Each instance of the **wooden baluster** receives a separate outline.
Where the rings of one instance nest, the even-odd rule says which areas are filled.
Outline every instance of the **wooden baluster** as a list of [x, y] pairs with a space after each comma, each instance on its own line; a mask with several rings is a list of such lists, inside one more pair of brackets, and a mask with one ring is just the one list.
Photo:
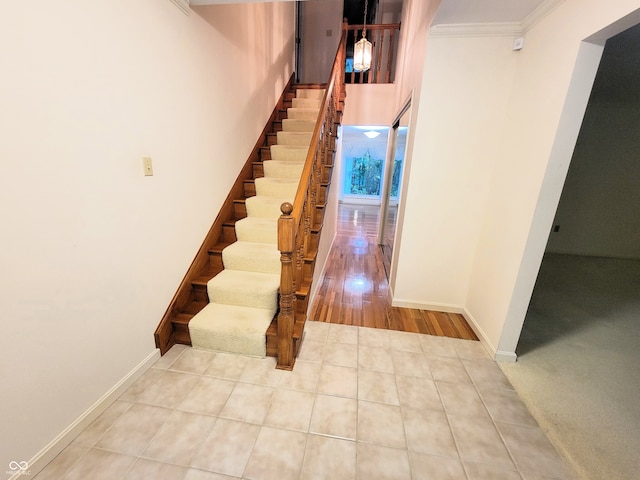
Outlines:
[[[310, 201], [309, 200], [309, 185], [307, 185], [307, 190], [302, 211], [302, 217], [298, 225], [298, 228], [296, 240], [296, 270], [295, 275], [294, 290], [303, 285], [304, 281], [304, 268], [305, 246], [305, 239], [308, 221]], [[297, 304], [294, 313], [294, 322], [297, 311]]]
[[277, 362], [278, 369], [292, 370], [295, 360], [293, 349], [293, 330], [295, 319], [295, 297], [293, 255], [295, 248], [295, 219], [291, 215], [294, 206], [287, 202], [282, 204], [281, 209], [282, 214], [278, 220], [278, 248], [281, 253], [281, 265], [282, 263], [280, 286], [280, 310], [277, 322], [278, 351]]
[[[372, 44], [372, 61], [371, 68], [365, 72], [358, 72], [352, 71], [350, 77], [344, 79], [345, 81], [340, 80], [340, 84], [336, 81], [335, 86], [339, 89], [343, 88], [344, 83], [358, 83], [362, 84], [367, 83], [389, 83], [393, 81], [392, 76], [392, 69], [394, 65], [394, 38], [401, 25], [399, 22], [395, 24], [373, 25], [367, 25], [367, 38], [369, 38]], [[361, 26], [350, 26], [344, 23], [343, 28], [349, 32], [353, 31], [353, 36], [354, 46], [361, 37], [362, 30]], [[345, 51], [338, 53], [345, 56], [341, 63], [346, 61], [346, 47]]]

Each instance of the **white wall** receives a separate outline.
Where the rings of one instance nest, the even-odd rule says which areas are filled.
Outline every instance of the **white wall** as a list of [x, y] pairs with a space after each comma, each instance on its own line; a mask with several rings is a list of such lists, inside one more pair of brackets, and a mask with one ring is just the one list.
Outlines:
[[[398, 57], [396, 79], [395, 84], [397, 85], [395, 101], [396, 105], [394, 116], [398, 114], [408, 98], [414, 94], [413, 102], [414, 108], [417, 112], [420, 100], [420, 88], [424, 72], [424, 64], [425, 52], [428, 48], [429, 34], [429, 28], [439, 6], [442, 0], [405, 0], [403, 4], [400, 39], [398, 45]], [[409, 147], [411, 151], [411, 137]]]
[[625, 258], [640, 258], [640, 162], [638, 158], [640, 150], [640, 125], [639, 104], [629, 97], [627, 103], [613, 103], [591, 100], [585, 116], [554, 221], [560, 228], [558, 232], [550, 234], [547, 251], [557, 253]]
[[[617, 0], [609, 2], [566, 0], [527, 32], [524, 51], [511, 53], [509, 37], [430, 38], [426, 58], [412, 160], [395, 295], [399, 299], [416, 304], [441, 306], [462, 309], [498, 358], [512, 358], [519, 335], [597, 66], [602, 46], [580, 42], [640, 7], [639, 1]], [[631, 25], [634, 20], [628, 18], [601, 36], [601, 40]]]
[[401, 21], [403, 5], [404, 4], [403, 0], [379, 0], [378, 3], [376, 13], [376, 19], [375, 23], [385, 24], [388, 23], [396, 23]]
[[[482, 224], [466, 307], [499, 355], [511, 356], [516, 347], [568, 167], [602, 51], [602, 46], [581, 42], [640, 7], [640, 2], [625, 0], [607, 2], [566, 0], [526, 34], [526, 46], [519, 64], [500, 143], [496, 170], [489, 186], [489, 200]], [[627, 27], [620, 23], [615, 34]]]
[[426, 308], [461, 310], [465, 303], [467, 288], [478, 236], [480, 217], [486, 201], [489, 180], [495, 164], [495, 145], [498, 141], [519, 54], [511, 50], [512, 38], [501, 37], [430, 37], [427, 51], [421, 98], [414, 134], [416, 138], [411, 159], [411, 172], [408, 178], [405, 215], [401, 247], [398, 252], [398, 267], [393, 303]]
[[[220, 207], [292, 71], [294, 6], [291, 2], [208, 7], [186, 16], [168, 0], [94, 0], [90, 2], [37, 1], [5, 3], [0, 21], [0, 53], [4, 67], [0, 82], [0, 146], [1, 264], [2, 344], [0, 348], [0, 373], [2, 377], [0, 465], [4, 468], [12, 461], [28, 461], [154, 351], [153, 332]], [[143, 177], [142, 156], [152, 156], [155, 176]]]
[[301, 13], [301, 49], [302, 53], [299, 68], [300, 83], [326, 83], [329, 78], [342, 33], [343, 9], [343, 0], [309, 0], [300, 3]]
[[346, 92], [345, 109], [342, 122], [343, 125], [375, 125], [390, 126], [397, 112], [397, 105], [395, 100], [397, 88], [396, 84], [346, 84]]

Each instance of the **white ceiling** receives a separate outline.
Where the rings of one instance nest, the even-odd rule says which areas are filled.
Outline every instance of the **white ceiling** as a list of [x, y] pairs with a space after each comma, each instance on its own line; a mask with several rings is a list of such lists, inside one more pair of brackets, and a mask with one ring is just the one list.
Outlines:
[[[442, 0], [434, 21], [433, 25], [444, 24], [497, 23], [515, 23], [522, 22], [526, 17], [547, 0]], [[268, 0], [190, 0], [190, 5], [203, 5], [233, 3], [244, 3], [259, 2]], [[401, 0], [380, 0], [381, 3], [394, 3]]]
[[517, 23], [521, 22], [538, 7], [547, 0], [442, 0], [441, 4], [436, 14], [433, 25], [448, 24], [501, 23]]

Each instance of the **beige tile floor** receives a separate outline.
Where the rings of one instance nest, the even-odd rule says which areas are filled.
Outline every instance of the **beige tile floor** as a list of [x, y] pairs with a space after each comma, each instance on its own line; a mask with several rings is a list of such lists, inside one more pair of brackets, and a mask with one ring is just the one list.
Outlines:
[[400, 479], [530, 480], [576, 478], [535, 422], [496, 364], [489, 358], [479, 342], [308, 321], [301, 352], [293, 373], [274, 369], [274, 358], [257, 359], [175, 346], [150, 369], [35, 478], [40, 479], [92, 479], [217, 480], [238, 478], [258, 480], [317, 479]]

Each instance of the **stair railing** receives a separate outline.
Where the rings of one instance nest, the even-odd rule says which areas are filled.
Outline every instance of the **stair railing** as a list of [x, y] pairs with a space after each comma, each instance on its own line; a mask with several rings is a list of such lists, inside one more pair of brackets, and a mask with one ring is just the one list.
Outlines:
[[396, 34], [399, 33], [401, 23], [395, 23], [393, 24], [380, 24], [366, 25], [367, 38], [372, 44], [372, 61], [371, 68], [364, 72], [360, 72], [353, 69], [353, 46], [361, 38], [364, 25], [348, 25], [348, 42], [347, 49], [348, 51], [346, 60], [348, 64], [345, 81], [349, 84], [378, 83], [393, 83], [395, 75], [396, 58], [398, 43]]
[[293, 204], [287, 202], [282, 204], [281, 209], [282, 214], [278, 221], [278, 248], [281, 253], [281, 273], [279, 307], [279, 313], [277, 319], [277, 369], [292, 370], [295, 362], [296, 350], [294, 339], [294, 329], [297, 315], [306, 315], [308, 296], [302, 305], [298, 305], [296, 292], [310, 286], [314, 272], [305, 266], [305, 258], [316, 254], [312, 250], [318, 247], [312, 239], [312, 231], [322, 225], [324, 194], [328, 183], [335, 150], [335, 141], [344, 99], [344, 73], [346, 54], [347, 25], [343, 24], [342, 35], [328, 83], [325, 92], [300, 181]]

